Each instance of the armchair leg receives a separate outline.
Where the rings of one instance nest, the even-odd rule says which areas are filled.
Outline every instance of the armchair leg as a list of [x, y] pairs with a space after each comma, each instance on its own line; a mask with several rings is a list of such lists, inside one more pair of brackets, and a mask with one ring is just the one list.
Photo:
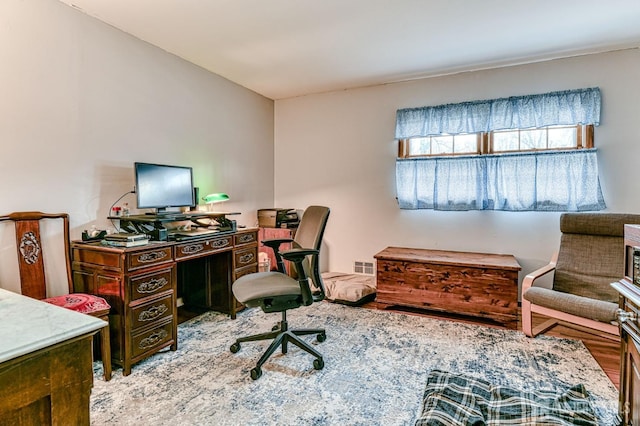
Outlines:
[[531, 303], [522, 296], [521, 307], [522, 331], [526, 336], [531, 337], [536, 337], [532, 332], [532, 320]]
[[558, 325], [558, 321], [555, 319], [550, 319], [534, 328], [532, 332], [534, 337], [549, 330], [557, 325]]

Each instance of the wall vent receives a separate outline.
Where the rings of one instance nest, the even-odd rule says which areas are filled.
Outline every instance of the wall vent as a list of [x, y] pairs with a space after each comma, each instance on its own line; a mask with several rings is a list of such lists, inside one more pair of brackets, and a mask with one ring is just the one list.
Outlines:
[[359, 274], [374, 275], [374, 266], [373, 262], [358, 261], [354, 261], [354, 273]]

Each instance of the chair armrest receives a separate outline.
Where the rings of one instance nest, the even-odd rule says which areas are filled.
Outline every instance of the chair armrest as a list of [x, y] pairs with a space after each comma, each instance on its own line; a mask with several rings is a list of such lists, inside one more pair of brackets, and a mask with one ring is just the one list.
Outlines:
[[526, 290], [532, 287], [535, 281], [550, 272], [555, 271], [556, 266], [558, 257], [558, 253], [556, 252], [551, 259], [550, 263], [526, 275], [524, 279], [523, 278], [521, 293], [524, 294]]
[[280, 252], [281, 255], [284, 259], [295, 262], [301, 262], [306, 256], [313, 255], [317, 255], [320, 251], [313, 249], [296, 248]]
[[263, 245], [271, 248], [275, 251], [277, 252], [281, 244], [285, 243], [289, 243], [293, 242], [293, 239], [289, 238], [281, 238], [277, 239], [271, 239], [263, 240], [262, 243]]
[[[298, 276], [297, 278], [301, 291], [304, 305], [307, 306], [313, 303], [314, 299], [309, 283], [308, 277], [304, 269], [303, 262], [306, 257], [310, 255], [317, 256], [320, 251], [315, 249], [295, 248], [293, 249], [287, 250], [280, 253], [284, 259], [294, 262]], [[314, 282], [321, 279], [317, 270], [310, 271], [313, 276]]]
[[267, 239], [262, 241], [263, 245], [271, 248], [274, 254], [278, 271], [282, 273], [286, 273], [286, 269], [279, 250], [281, 245], [285, 243], [293, 243], [294, 240], [291, 238], [279, 238], [275, 239]]

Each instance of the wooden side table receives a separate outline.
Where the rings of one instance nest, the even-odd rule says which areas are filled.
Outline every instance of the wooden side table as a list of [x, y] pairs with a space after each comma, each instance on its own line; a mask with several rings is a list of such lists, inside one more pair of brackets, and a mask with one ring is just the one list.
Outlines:
[[0, 404], [0, 425], [39, 425], [43, 424], [58, 425], [90, 425], [90, 397], [93, 384], [92, 351], [92, 340], [95, 333], [107, 325], [102, 320], [8, 291], [0, 288], [0, 311], [2, 315], [2, 325], [0, 329]]
[[521, 268], [514, 256], [506, 254], [492, 254], [395, 247], [388, 247], [374, 256], [377, 261], [376, 275], [378, 307], [383, 309], [394, 305], [489, 319], [513, 329], [517, 329], [518, 313], [518, 274]]

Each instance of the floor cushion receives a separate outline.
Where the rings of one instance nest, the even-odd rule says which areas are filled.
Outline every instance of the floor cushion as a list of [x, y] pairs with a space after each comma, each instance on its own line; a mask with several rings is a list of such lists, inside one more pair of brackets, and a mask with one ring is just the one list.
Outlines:
[[488, 381], [463, 374], [451, 373], [435, 369], [431, 371], [428, 377], [422, 404], [422, 412], [414, 426], [483, 425], [499, 426], [504, 425], [548, 425], [563, 426], [572, 425], [597, 426], [597, 418], [589, 399], [589, 394], [583, 385], [579, 384], [567, 389], [559, 390], [542, 390], [526, 391], [504, 386], [495, 385]]
[[323, 272], [322, 276], [325, 287], [326, 295], [326, 299], [332, 302], [356, 306], [376, 299], [376, 290], [375, 277], [370, 275], [352, 274], [337, 272]]

